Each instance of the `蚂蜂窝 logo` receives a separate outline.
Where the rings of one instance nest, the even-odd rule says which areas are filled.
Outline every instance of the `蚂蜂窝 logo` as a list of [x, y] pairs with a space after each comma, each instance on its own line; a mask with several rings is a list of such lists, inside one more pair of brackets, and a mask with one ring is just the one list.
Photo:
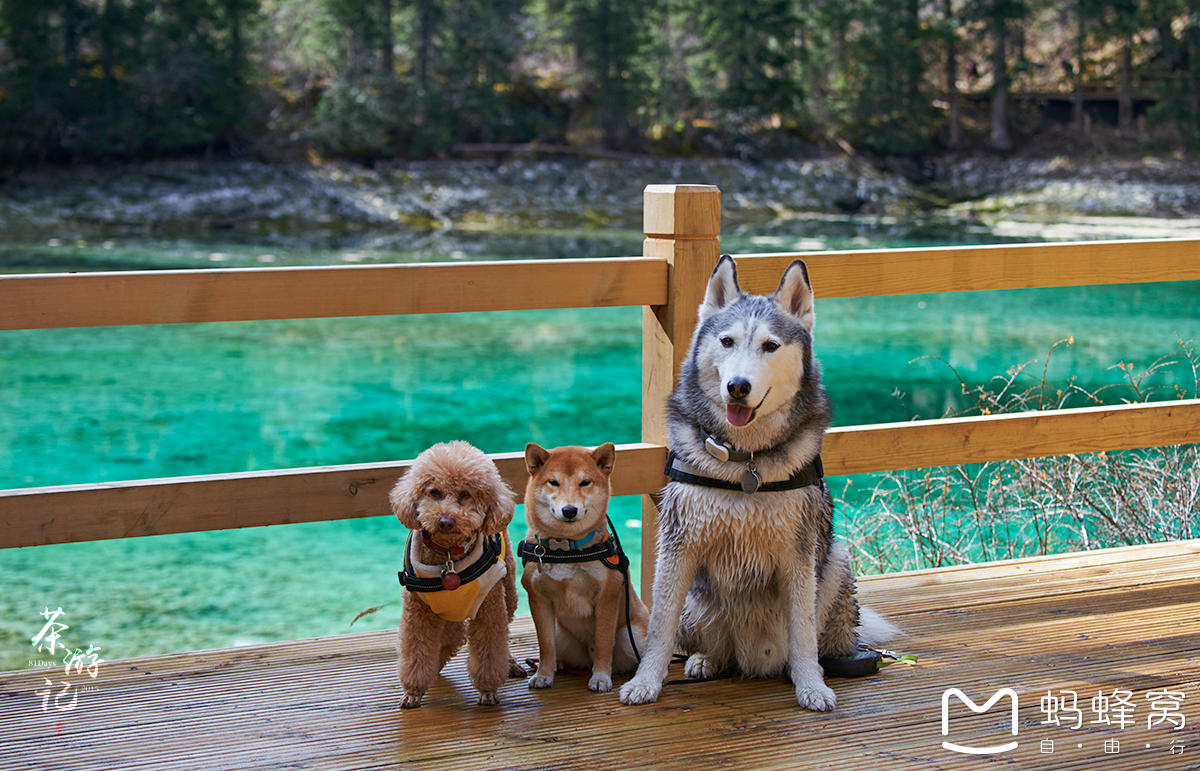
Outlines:
[[[950, 688], [943, 692], [941, 703], [942, 733], [944, 737], [949, 735], [949, 704], [951, 695], [957, 697], [974, 713], [984, 713], [1001, 699], [1008, 696], [1011, 700], [1011, 735], [1018, 736], [1018, 695], [1012, 688], [1000, 688], [982, 706], [978, 705], [959, 688]], [[1015, 750], [1018, 746], [1018, 742], [1014, 740], [1008, 743], [986, 747], [969, 747], [946, 741], [942, 741], [942, 747], [948, 750], [965, 754], [977, 755], [996, 754]]]

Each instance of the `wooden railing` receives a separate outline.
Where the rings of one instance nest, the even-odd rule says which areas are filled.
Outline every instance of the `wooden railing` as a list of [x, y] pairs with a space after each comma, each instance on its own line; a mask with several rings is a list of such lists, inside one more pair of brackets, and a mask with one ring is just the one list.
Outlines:
[[[644, 306], [642, 443], [620, 445], [613, 481], [615, 495], [644, 495], [642, 584], [647, 597], [652, 579], [656, 512], [651, 496], [662, 488], [666, 438], [663, 407], [689, 344], [706, 281], [719, 255], [720, 191], [705, 185], [652, 185], [646, 188], [643, 257], [625, 259], [0, 276], [0, 330], [553, 308]], [[0, 490], [0, 548], [388, 515], [387, 492], [412, 461], [36, 488]], [[1200, 240], [933, 248], [740, 256], [737, 267], [742, 288], [755, 293], [773, 292], [786, 265], [799, 256], [806, 261], [819, 304], [820, 298], [1165, 281], [1200, 280]], [[837, 428], [829, 432], [822, 452], [829, 475], [1200, 442], [1200, 399], [1169, 402]], [[521, 452], [492, 455], [505, 479], [520, 496], [527, 479]]]

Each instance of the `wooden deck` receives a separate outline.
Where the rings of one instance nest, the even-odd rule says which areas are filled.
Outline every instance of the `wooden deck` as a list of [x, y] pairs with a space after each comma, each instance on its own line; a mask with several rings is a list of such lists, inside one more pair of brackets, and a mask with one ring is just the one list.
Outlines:
[[[461, 659], [452, 662], [419, 711], [399, 711], [393, 633], [372, 633], [102, 663], [94, 692], [83, 693], [71, 712], [42, 711], [43, 669], [0, 673], [0, 769], [432, 769], [676, 769], [747, 768], [962, 769], [1001, 766], [1044, 769], [1197, 769], [1200, 761], [1200, 540], [876, 577], [860, 580], [860, 595], [901, 625], [909, 635], [893, 647], [920, 656], [919, 666], [894, 665], [869, 678], [830, 681], [840, 700], [836, 713], [815, 715], [797, 708], [785, 681], [730, 681], [668, 686], [658, 704], [636, 708], [620, 705], [615, 694], [592, 695], [581, 677], [560, 676], [552, 690], [533, 693], [515, 679], [503, 690], [501, 708], [477, 708]], [[956, 686], [980, 705], [1001, 687], [1019, 692], [1019, 747], [1000, 756], [968, 757], [941, 748], [942, 692]], [[1005, 701], [977, 717], [955, 699], [950, 716], [951, 741], [976, 746], [1012, 741]], [[1133, 726], [1093, 725], [1092, 697], [1116, 689], [1133, 691]], [[1069, 689], [1077, 692], [1084, 724], [1079, 730], [1042, 724], [1041, 697]], [[1184, 729], [1162, 722], [1148, 729], [1148, 692], [1163, 689], [1183, 692]], [[521, 617], [512, 630], [518, 657], [537, 655], [531, 624]], [[1120, 741], [1118, 754], [1103, 751], [1108, 740]], [[1055, 742], [1053, 754], [1043, 753], [1044, 739]], [[1171, 754], [1172, 740], [1184, 753]]]

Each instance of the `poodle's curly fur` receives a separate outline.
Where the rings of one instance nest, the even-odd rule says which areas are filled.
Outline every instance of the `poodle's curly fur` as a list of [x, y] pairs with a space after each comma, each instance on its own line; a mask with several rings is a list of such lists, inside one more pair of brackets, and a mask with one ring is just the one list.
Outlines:
[[[525, 672], [510, 654], [508, 628], [517, 606], [515, 558], [506, 531], [514, 512], [514, 495], [501, 478], [495, 464], [482, 452], [465, 441], [436, 444], [420, 454], [389, 494], [393, 513], [409, 530], [424, 531], [432, 542], [445, 548], [457, 547], [470, 540], [500, 533], [504, 539], [506, 576], [491, 589], [473, 618], [465, 622], [450, 622], [436, 615], [418, 592], [405, 591], [398, 643], [399, 675], [404, 692], [401, 708], [419, 707], [428, 688], [451, 657], [467, 642], [468, 648], [467, 674], [479, 692], [479, 705], [498, 705], [498, 690], [508, 676], [525, 676]], [[420, 561], [436, 565], [446, 558], [416, 539]]]

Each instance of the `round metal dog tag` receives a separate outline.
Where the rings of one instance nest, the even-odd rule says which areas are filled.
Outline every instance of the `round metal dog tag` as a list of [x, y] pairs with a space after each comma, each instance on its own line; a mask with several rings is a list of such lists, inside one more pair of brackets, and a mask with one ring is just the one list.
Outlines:
[[461, 586], [461, 578], [456, 572], [450, 571], [448, 572], [444, 572], [441, 578], [443, 588], [449, 591], [455, 590]]
[[741, 486], [744, 493], [751, 494], [756, 492], [760, 485], [761, 481], [755, 470], [749, 469], [742, 475], [741, 482]]

